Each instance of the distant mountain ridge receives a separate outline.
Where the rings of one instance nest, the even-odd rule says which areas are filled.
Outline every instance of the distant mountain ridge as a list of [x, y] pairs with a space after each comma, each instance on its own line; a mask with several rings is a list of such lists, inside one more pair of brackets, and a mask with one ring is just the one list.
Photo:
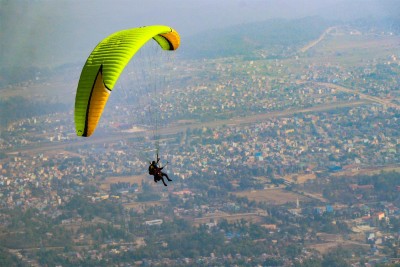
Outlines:
[[[182, 35], [181, 46], [177, 52], [178, 55], [188, 59], [217, 58], [239, 56], [249, 59], [268, 58], [279, 58], [293, 55], [306, 44], [316, 39], [330, 26], [347, 25], [363, 30], [376, 29], [400, 34], [400, 17], [386, 18], [374, 18], [370, 17], [354, 19], [350, 21], [330, 20], [319, 17], [306, 17], [299, 19], [272, 19], [261, 22], [246, 23], [216, 30], [211, 30], [190, 36]], [[0, 68], [0, 88], [7, 85], [34, 79], [37, 74], [41, 72], [44, 76], [62, 69], [68, 66], [80, 66], [86, 59], [89, 49], [82, 49], [84, 45], [72, 46], [68, 53], [61, 52], [66, 48], [57, 44], [58, 38], [54, 43], [55, 47], [50, 47], [45, 51], [35, 43], [41, 40], [31, 39], [33, 45], [28, 47], [34, 50], [26, 50], [16, 58], [7, 51], [13, 47], [15, 42], [0, 40], [0, 60], [3, 64]], [[42, 62], [44, 66], [49, 65], [49, 57], [56, 52], [58, 53], [57, 62], [47, 67], [37, 66], [37, 60], [44, 53]], [[64, 36], [61, 41], [69, 38]]]

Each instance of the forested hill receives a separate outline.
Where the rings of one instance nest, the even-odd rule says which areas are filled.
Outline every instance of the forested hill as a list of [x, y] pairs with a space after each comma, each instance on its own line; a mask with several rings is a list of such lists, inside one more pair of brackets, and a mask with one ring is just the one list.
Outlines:
[[305, 18], [292, 20], [284, 19], [273, 19], [262, 22], [233, 26], [228, 28], [216, 30], [211, 30], [195, 36], [182, 37], [182, 56], [189, 58], [208, 58], [232, 56], [239, 55], [254, 56], [255, 51], [262, 49], [275, 53], [285, 50], [295, 49], [319, 37], [325, 29], [336, 23], [317, 17], [309, 17]]

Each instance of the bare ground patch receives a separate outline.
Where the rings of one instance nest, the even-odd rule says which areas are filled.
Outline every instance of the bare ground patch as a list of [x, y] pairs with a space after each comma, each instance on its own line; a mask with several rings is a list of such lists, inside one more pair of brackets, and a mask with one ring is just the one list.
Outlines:
[[311, 174], [296, 174], [285, 176], [284, 178], [294, 183], [303, 184], [307, 181], [316, 179], [316, 175], [313, 173], [309, 173]]
[[249, 221], [253, 223], [261, 223], [263, 218], [263, 217], [256, 213], [250, 213], [234, 214], [218, 213], [220, 214], [216, 214], [200, 217], [202, 218], [194, 218], [193, 220], [193, 224], [197, 226], [201, 224], [203, 224], [211, 222], [219, 222], [222, 220], [226, 220], [230, 223], [237, 222], [235, 221], [239, 221], [242, 219]]
[[400, 165], [396, 164], [391, 165], [366, 168], [361, 169], [351, 170], [342, 171], [332, 174], [332, 176], [336, 177], [347, 176], [366, 175], [375, 175], [380, 173], [381, 172], [400, 172]]
[[143, 210], [147, 208], [147, 207], [156, 206], [162, 206], [167, 204], [167, 201], [150, 201], [146, 202], [135, 202], [124, 204], [123, 203], [124, 208], [129, 209], [143, 209]]
[[105, 179], [106, 180], [100, 182], [100, 188], [104, 190], [109, 190], [111, 184], [121, 182], [128, 182], [132, 184], [136, 183], [139, 185], [139, 189], [141, 187], [142, 181], [151, 181], [151, 177], [145, 174], [142, 175], [126, 176], [109, 177]]
[[346, 240], [340, 235], [329, 234], [323, 233], [318, 233], [317, 235], [319, 236], [322, 241], [322, 243], [314, 244], [307, 245], [308, 248], [314, 249], [321, 253], [321, 254], [325, 254], [329, 252], [333, 249], [339, 246], [351, 248], [352, 247], [362, 247], [366, 249], [369, 249], [369, 245], [359, 241], [353, 240]]
[[237, 196], [242, 197], [247, 197], [249, 200], [259, 202], [263, 202], [280, 205], [291, 202], [296, 202], [298, 197], [299, 201], [305, 202], [310, 200], [308, 198], [296, 193], [280, 189], [265, 189], [263, 190], [252, 190], [235, 193], [233, 193]]

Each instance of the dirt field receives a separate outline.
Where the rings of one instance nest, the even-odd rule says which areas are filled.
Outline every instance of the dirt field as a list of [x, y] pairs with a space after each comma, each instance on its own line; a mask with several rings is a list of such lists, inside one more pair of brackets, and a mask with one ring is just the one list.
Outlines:
[[392, 171], [396, 172], [400, 172], [400, 166], [398, 165], [389, 165], [391, 166], [378, 167], [365, 169], [355, 170], [351, 170], [338, 172], [334, 174], [331, 175], [337, 177], [346, 176], [365, 175], [373, 175], [378, 174], [381, 172], [392, 172]]
[[314, 244], [306, 246], [308, 247], [308, 248], [317, 250], [319, 253], [324, 254], [329, 253], [327, 252], [331, 251], [339, 246], [343, 247], [348, 246], [350, 246], [346, 244], [341, 242], [328, 242], [326, 243]]
[[280, 189], [265, 189], [263, 190], [254, 190], [235, 193], [235, 195], [242, 197], [246, 197], [250, 200], [253, 200], [257, 202], [263, 202], [263, 201], [267, 203], [280, 205], [283, 204], [290, 202], [296, 202], [298, 197], [299, 201], [305, 202], [310, 200], [309, 199], [301, 195], [291, 192]]
[[307, 247], [318, 251], [322, 254], [326, 254], [334, 248], [339, 247], [337, 246], [348, 247], [362, 247], [366, 249], [369, 249], [369, 245], [364, 243], [364, 241], [360, 242], [361, 241], [348, 240], [344, 240], [342, 236], [338, 235], [319, 233], [320, 234], [316, 234], [325, 242], [323, 243], [308, 245]]
[[301, 184], [302, 184], [309, 180], [313, 180], [316, 179], [316, 175], [313, 173], [309, 174], [301, 174], [299, 175], [297, 174], [285, 176], [284, 178], [294, 183]]
[[372, 35], [351, 35], [347, 34], [345, 35], [338, 35], [333, 37], [327, 42], [325, 46], [319, 49], [327, 51], [331, 50], [338, 51], [342, 51], [356, 49], [372, 50], [376, 52], [383, 52], [390, 53], [389, 49], [394, 49], [398, 47], [399, 37], [394, 35], [392, 36], [379, 36], [379, 37]]
[[232, 223], [238, 221], [242, 219], [249, 221], [253, 223], [259, 223], [262, 221], [262, 217], [255, 213], [245, 213], [241, 214], [216, 214], [212, 216], [205, 216], [201, 218], [195, 218], [193, 222], [193, 225], [199, 226], [197, 225], [208, 223], [212, 221], [214, 222], [218, 222], [222, 220], [226, 220], [230, 223]]
[[347, 31], [344, 31], [339, 34], [323, 34], [319, 39], [314, 41], [301, 49], [306, 51], [312, 47], [313, 53], [309, 58], [304, 58], [305, 61], [310, 60], [311, 63], [317, 59], [321, 62], [339, 63], [345, 65], [352, 66], [365, 64], [364, 59], [381, 58], [388, 56], [390, 56], [397, 47], [400, 40], [398, 36], [392, 36], [388, 35], [382, 36], [378, 36], [363, 34], [351, 34]]
[[146, 181], [150, 181], [148, 175], [142, 174], [144, 175], [133, 176], [129, 176], [113, 177], [109, 177], [103, 181], [100, 182], [100, 188], [104, 190], [109, 190], [110, 188], [110, 184], [120, 182], [127, 182], [132, 183], [130, 184], [137, 183], [139, 186], [140, 189], [141, 185], [141, 184], [143, 180]]
[[67, 103], [73, 103], [75, 98], [75, 94], [77, 83], [69, 81], [67, 81], [60, 76], [55, 78], [48, 82], [43, 82], [27, 83], [19, 85], [14, 85], [12, 90], [2, 90], [2, 96], [5, 100], [10, 97], [21, 96], [28, 98], [37, 99], [54, 100], [58, 102]]
[[162, 206], [167, 204], [167, 202], [165, 201], [150, 201], [148, 202], [136, 202], [125, 204], [123, 204], [124, 208], [129, 209], [144, 209], [145, 207], [156, 206]]

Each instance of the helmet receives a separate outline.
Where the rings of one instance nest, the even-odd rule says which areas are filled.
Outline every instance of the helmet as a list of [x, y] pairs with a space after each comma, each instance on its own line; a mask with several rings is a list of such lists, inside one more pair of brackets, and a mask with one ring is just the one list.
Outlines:
[[152, 161], [152, 164], [155, 165], [157, 163], [154, 161]]

